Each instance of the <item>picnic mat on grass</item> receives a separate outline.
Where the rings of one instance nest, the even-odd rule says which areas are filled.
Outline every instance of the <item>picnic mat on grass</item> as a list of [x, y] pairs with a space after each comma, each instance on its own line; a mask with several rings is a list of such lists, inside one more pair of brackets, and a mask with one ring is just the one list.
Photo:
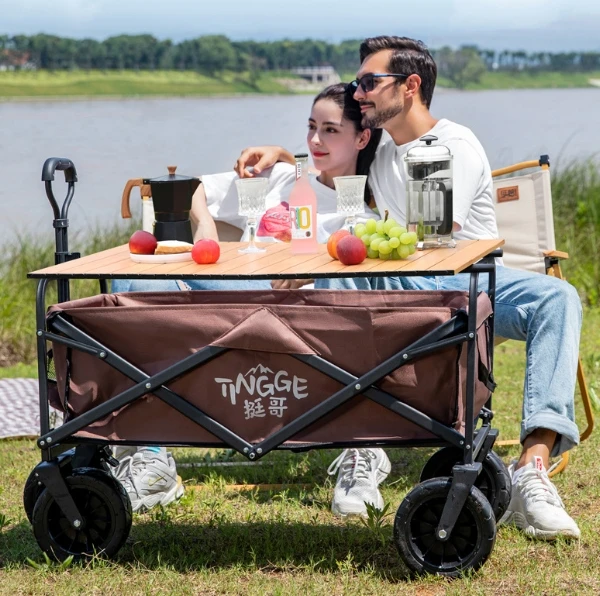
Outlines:
[[[35, 437], [39, 435], [39, 402], [38, 383], [37, 379], [21, 378], [0, 379], [0, 439], [23, 437]], [[61, 414], [51, 409], [51, 418]]]

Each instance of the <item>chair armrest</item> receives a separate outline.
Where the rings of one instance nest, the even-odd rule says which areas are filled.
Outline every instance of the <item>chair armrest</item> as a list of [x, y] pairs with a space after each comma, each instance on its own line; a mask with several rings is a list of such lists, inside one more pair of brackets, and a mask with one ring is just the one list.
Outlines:
[[569, 258], [569, 254], [565, 252], [561, 251], [552, 250], [550, 251], [544, 251], [543, 253], [544, 257], [550, 258], [553, 259], [567, 259]]

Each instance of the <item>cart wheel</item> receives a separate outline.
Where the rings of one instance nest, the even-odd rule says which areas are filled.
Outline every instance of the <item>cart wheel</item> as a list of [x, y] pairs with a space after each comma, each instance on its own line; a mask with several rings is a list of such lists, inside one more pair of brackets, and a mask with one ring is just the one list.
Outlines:
[[45, 487], [39, 480], [36, 475], [36, 469], [32, 470], [27, 479], [23, 491], [23, 504], [25, 512], [30, 523], [32, 523], [33, 510], [38, 499]]
[[[483, 463], [481, 472], [475, 482], [475, 486], [483, 493], [492, 506], [496, 520], [500, 519], [509, 506], [511, 495], [511, 478], [503, 461], [494, 451], [490, 450]], [[445, 447], [438, 451], [428, 460], [423, 469], [420, 478], [421, 482], [437, 477], [451, 476], [453, 466], [457, 463], [462, 461], [462, 451], [454, 447]]]
[[[37, 500], [45, 488], [43, 484], [36, 475], [36, 467], [30, 473], [26, 481], [23, 492], [23, 504], [29, 522], [32, 523], [33, 511]], [[57, 460], [60, 466], [62, 475], [67, 476], [71, 474], [72, 470], [71, 460], [75, 450], [69, 450], [58, 456]]]
[[93, 468], [77, 468], [64, 480], [82, 516], [82, 527], [78, 529], [73, 528], [48, 490], [44, 489], [34, 507], [32, 519], [34, 535], [41, 549], [49, 555], [60, 561], [72, 555], [76, 559], [86, 558], [95, 554], [108, 558], [116, 553], [128, 537], [132, 521], [131, 503], [127, 494], [119, 482], [104, 471]]
[[[32, 523], [33, 510], [36, 502], [45, 487], [36, 475], [36, 467], [31, 472], [25, 484], [23, 492], [23, 504], [29, 522]], [[55, 460], [60, 466], [62, 476], [65, 477], [71, 474], [73, 469], [72, 464], [73, 457], [75, 456], [75, 449], [73, 448], [59, 454]], [[107, 471], [108, 467], [100, 453], [97, 453], [86, 466]]]
[[487, 560], [494, 546], [496, 529], [492, 507], [479, 489], [472, 487], [465, 504], [450, 536], [446, 541], [439, 540], [435, 532], [443, 511], [451, 486], [451, 479], [447, 477], [427, 480], [411, 490], [400, 505], [395, 518], [394, 527], [394, 538], [401, 557], [409, 568], [418, 574], [429, 573], [458, 578], [464, 571], [471, 569], [476, 570]]

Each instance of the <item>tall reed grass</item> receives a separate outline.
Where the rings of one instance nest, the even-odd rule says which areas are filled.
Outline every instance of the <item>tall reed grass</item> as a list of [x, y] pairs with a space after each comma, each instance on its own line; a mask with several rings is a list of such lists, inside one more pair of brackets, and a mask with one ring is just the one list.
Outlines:
[[573, 162], [553, 173], [552, 178], [553, 208], [557, 248], [570, 253], [570, 259], [562, 263], [563, 272], [569, 281], [577, 287], [584, 302], [591, 305], [600, 305], [600, 162], [592, 158], [583, 162]]
[[[29, 236], [20, 236], [16, 240], [2, 246], [2, 257], [0, 257], [0, 367], [19, 362], [31, 362], [35, 357], [35, 310], [36, 280], [27, 279], [27, 273], [35, 270], [53, 265], [55, 261], [55, 251], [54, 242], [43, 241]], [[72, 231], [69, 235], [69, 248], [74, 252], [79, 252], [83, 255], [126, 243], [133, 230], [139, 227], [139, 222], [132, 222], [127, 225], [118, 225], [105, 229], [98, 227], [79, 233]], [[71, 284], [71, 295], [73, 299], [97, 293], [99, 286], [97, 280], [74, 280]], [[47, 294], [48, 305], [57, 301], [56, 284], [50, 284]]]
[[[578, 289], [585, 305], [600, 306], [600, 163], [591, 159], [583, 162], [574, 162], [553, 171], [552, 184], [557, 249], [569, 252], [571, 258], [562, 265], [566, 276]], [[0, 260], [0, 367], [19, 362], [31, 362], [35, 357], [35, 281], [27, 279], [27, 272], [54, 264], [54, 247], [52, 242], [44, 242], [28, 237], [23, 237], [4, 246]], [[72, 250], [87, 254], [106, 248], [125, 243], [139, 222], [132, 221], [128, 227], [118, 225], [104, 229], [96, 228], [84, 233], [70, 233], [69, 245]], [[70, 285], [72, 298], [88, 295], [98, 291], [98, 281], [77, 280]], [[48, 296], [48, 301], [57, 301], [55, 288], [51, 286]]]

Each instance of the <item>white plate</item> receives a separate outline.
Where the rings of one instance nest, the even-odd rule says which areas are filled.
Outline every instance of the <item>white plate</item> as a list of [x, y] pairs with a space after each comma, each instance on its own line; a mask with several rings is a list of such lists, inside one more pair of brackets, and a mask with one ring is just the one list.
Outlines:
[[130, 258], [136, 263], [161, 264], [191, 261], [192, 259], [191, 252], [184, 252], [186, 253], [181, 253], [158, 255], [146, 255], [129, 253]]

